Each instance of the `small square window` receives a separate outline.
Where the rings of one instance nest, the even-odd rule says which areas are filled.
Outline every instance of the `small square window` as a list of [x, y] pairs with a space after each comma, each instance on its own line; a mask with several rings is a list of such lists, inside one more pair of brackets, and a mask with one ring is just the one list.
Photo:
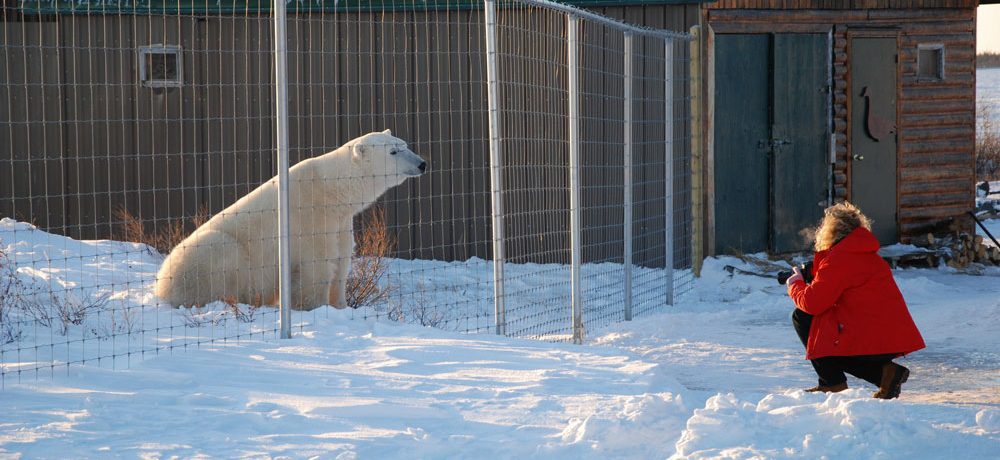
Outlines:
[[139, 60], [140, 80], [142, 85], [148, 87], [178, 87], [183, 85], [183, 69], [182, 50], [180, 46], [157, 45], [150, 45], [139, 49]]
[[946, 79], [944, 70], [945, 64], [945, 53], [943, 44], [922, 44], [918, 46], [918, 78], [922, 80], [934, 80], [938, 81]]

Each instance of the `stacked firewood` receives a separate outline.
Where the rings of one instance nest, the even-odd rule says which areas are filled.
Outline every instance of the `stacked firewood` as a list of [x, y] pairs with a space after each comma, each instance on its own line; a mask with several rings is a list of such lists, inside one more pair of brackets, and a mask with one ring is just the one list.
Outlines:
[[935, 249], [937, 254], [945, 260], [948, 266], [955, 268], [964, 268], [975, 262], [983, 264], [1000, 265], [1000, 248], [993, 245], [982, 236], [961, 232], [940, 237], [936, 237], [930, 233], [911, 242], [915, 245], [929, 249]]

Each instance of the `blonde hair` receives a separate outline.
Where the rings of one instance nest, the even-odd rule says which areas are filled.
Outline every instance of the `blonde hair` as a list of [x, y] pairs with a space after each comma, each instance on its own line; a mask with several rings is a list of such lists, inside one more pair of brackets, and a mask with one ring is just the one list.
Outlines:
[[822, 251], [828, 249], [859, 227], [871, 230], [871, 221], [857, 207], [848, 202], [836, 204], [825, 209], [824, 216], [815, 232], [815, 243], [814, 247], [816, 251]]

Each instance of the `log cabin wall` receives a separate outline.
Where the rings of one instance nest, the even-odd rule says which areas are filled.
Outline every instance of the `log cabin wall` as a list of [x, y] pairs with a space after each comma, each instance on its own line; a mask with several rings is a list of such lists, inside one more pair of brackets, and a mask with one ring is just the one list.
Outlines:
[[[758, 33], [831, 32], [833, 45], [833, 129], [835, 148], [833, 195], [836, 200], [851, 200], [850, 121], [851, 116], [849, 35], [874, 30], [895, 30], [898, 38], [897, 121], [898, 130], [897, 177], [897, 210], [900, 239], [905, 243], [912, 237], [925, 234], [936, 224], [953, 219], [958, 220], [963, 231], [972, 231], [973, 223], [962, 216], [974, 207], [975, 98], [975, 25], [977, 0], [859, 0], [849, 1], [817, 0], [720, 0], [704, 7], [705, 22], [717, 33]], [[917, 52], [920, 44], [942, 44], [945, 50], [944, 79], [938, 81], [918, 78]]]

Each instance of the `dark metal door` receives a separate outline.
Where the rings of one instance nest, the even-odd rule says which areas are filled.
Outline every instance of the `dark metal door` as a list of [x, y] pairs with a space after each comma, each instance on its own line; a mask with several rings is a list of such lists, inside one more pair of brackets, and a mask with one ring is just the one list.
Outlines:
[[720, 35], [716, 39], [715, 182], [715, 203], [716, 249], [720, 254], [733, 251], [754, 252], [767, 250], [769, 235], [768, 214], [769, 204], [769, 147], [766, 142], [770, 137], [770, 36], [765, 34], [755, 35]]
[[787, 252], [807, 249], [810, 243], [800, 235], [802, 229], [816, 224], [827, 202], [829, 179], [830, 120], [829, 113], [829, 46], [826, 34], [762, 34], [758, 35], [720, 34], [716, 39], [715, 178], [716, 251], [720, 253], [764, 251]]
[[774, 39], [774, 84], [772, 140], [773, 178], [772, 250], [779, 253], [805, 250], [810, 247], [810, 242], [800, 234], [803, 229], [817, 224], [828, 202], [830, 134], [829, 99], [829, 47], [827, 34], [775, 34]]
[[897, 242], [898, 234], [896, 184], [897, 180], [896, 93], [896, 38], [854, 37], [851, 42], [850, 58], [852, 103], [851, 118], [851, 199], [873, 222], [873, 232], [883, 245]]

